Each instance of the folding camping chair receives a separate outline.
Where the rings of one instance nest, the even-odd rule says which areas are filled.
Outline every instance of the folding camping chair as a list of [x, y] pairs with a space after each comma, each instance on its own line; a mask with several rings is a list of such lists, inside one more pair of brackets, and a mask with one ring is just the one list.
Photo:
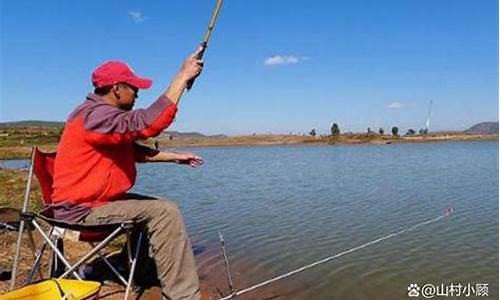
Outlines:
[[[66, 270], [57, 278], [64, 278], [71, 275], [82, 281], [77, 269], [94, 256], [100, 257], [126, 288], [124, 300], [128, 298], [135, 270], [140, 247], [142, 240], [142, 233], [140, 233], [132, 257], [132, 242], [131, 235], [136, 225], [132, 220], [114, 224], [96, 225], [85, 225], [63, 221], [55, 219], [49, 210], [45, 210], [40, 213], [36, 213], [29, 211], [30, 192], [33, 172], [36, 176], [41, 188], [44, 207], [48, 207], [52, 203], [51, 198], [52, 190], [54, 162], [56, 153], [43, 153], [36, 147], [32, 148], [31, 161], [22, 210], [20, 214], [21, 221], [16, 246], [16, 250], [12, 272], [12, 277], [10, 289], [14, 290], [20, 253], [23, 231], [27, 231], [31, 249], [35, 248], [32, 232], [34, 228], [42, 237], [44, 242], [41, 248], [36, 253], [34, 265], [28, 277], [27, 284], [31, 281], [37, 271], [41, 274], [39, 267], [42, 256], [48, 246], [53, 252], [52, 258], [62, 262]], [[54, 233], [65, 229], [79, 232], [79, 240], [87, 242], [92, 246], [92, 250], [79, 259], [72, 266], [64, 256], [61, 245], [54, 240]], [[105, 247], [115, 238], [124, 233], [127, 238], [127, 255], [130, 269], [128, 279], [124, 278], [119, 272], [100, 251]], [[47, 233], [42, 229], [38, 220], [42, 220], [50, 226]]]

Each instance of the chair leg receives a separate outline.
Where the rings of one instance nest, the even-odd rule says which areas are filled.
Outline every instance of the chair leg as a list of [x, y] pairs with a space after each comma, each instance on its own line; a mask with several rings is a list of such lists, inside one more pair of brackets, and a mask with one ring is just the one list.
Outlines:
[[[20, 258], [20, 253], [22, 245], [22, 238], [26, 225], [27, 220], [21, 219], [17, 240], [16, 243], [16, 249], [13, 266], [11, 276], [12, 276], [11, 281], [10, 288], [11, 292], [15, 287], [15, 283], [17, 275], [18, 266]], [[35, 268], [31, 270], [28, 280], [31, 281], [35, 270], [38, 270], [38, 274], [41, 280], [43, 277], [42, 272], [36, 265], [39, 260], [39, 258], [36, 252], [36, 247], [32, 233], [30, 228], [26, 228], [27, 230], [28, 238], [30, 247], [33, 252], [35, 260], [35, 264]], [[33, 225], [34, 221], [30, 220], [30, 224]], [[40, 255], [43, 254], [43, 249]]]
[[[41, 259], [43, 256], [45, 250], [46, 250], [48, 243], [47, 244], [46, 240], [40, 249], [35, 259], [35, 261], [26, 281], [26, 284], [31, 283], [36, 271], [38, 270], [39, 278], [40, 280], [44, 278], [40, 269], [40, 265]], [[28, 233], [30, 237], [30, 240], [34, 243], [31, 230], [29, 230]], [[51, 227], [48, 233], [49, 237], [51, 235], [53, 231], [53, 227]], [[49, 276], [50, 278], [50, 273]]]
[[64, 274], [67, 275], [71, 272], [78, 280], [82, 280], [82, 279], [74, 270], [77, 268], [72, 267], [70, 263], [66, 260], [64, 256], [59, 250], [57, 247], [45, 233], [41, 228], [36, 221], [32, 221], [33, 226], [37, 229], [42, 236], [45, 241], [49, 244], [52, 249], [68, 269], [69, 267], [70, 271], [68, 272]]
[[143, 233], [141, 232], [139, 235], [137, 242], [133, 260], [132, 260], [128, 281], [124, 298], [126, 300], [128, 299], [129, 294], [133, 279], [137, 262], [142, 241], [142, 237]]
[[[28, 236], [29, 244], [34, 256], [35, 260], [37, 260], [36, 247], [36, 246], [31, 229], [27, 228], [27, 232]], [[38, 274], [40, 279], [43, 279], [43, 275], [40, 269], [38, 267]]]
[[43, 276], [40, 276], [40, 266], [41, 259], [46, 248], [48, 244], [45, 242], [40, 249], [35, 259], [35, 261], [32, 268], [29, 273], [27, 279], [25, 283], [27, 284], [31, 283], [34, 276], [37, 271], [39, 272], [39, 279], [43, 279]]
[[[64, 265], [58, 257], [54, 250], [53, 252], [50, 265], [50, 277], [54, 277], [52, 278], [58, 277], [64, 273], [65, 271], [65, 267]], [[59, 251], [64, 255], [64, 246], [63, 239], [60, 237], [55, 236], [54, 241], [53, 241]]]
[[[15, 283], [17, 275], [17, 271], [20, 258], [20, 253], [22, 241], [22, 237], [26, 224], [26, 220], [21, 213], [20, 218], [20, 226], [18, 235], [16, 243], [16, 249], [11, 277], [10, 290], [13, 290], [15, 287]], [[32, 180], [33, 174], [34, 165], [33, 163], [35, 158], [36, 148], [37, 147], [33, 147], [31, 153], [31, 160], [26, 187], [24, 195], [24, 199], [23, 204], [21, 211], [23, 213], [27, 212], [29, 205], [29, 199]], [[34, 222], [31, 219], [30, 222]]]
[[[57, 278], [64, 278], [71, 273], [76, 274], [77, 276], [76, 277], [81, 280], [81, 277], [77, 275], [75, 270], [81, 265], [92, 257], [96, 255], [96, 253], [107, 245], [108, 245], [111, 240], [112, 240], [118, 235], [122, 233], [123, 229], [124, 228], [120, 227], [115, 230], [107, 237], [102, 241], [93, 249], [84, 256], [73, 265], [74, 266], [67, 265], [68, 269], [67, 271]], [[65, 261], [64, 257], [62, 257], [63, 261], [64, 262]]]
[[20, 257], [20, 253], [22, 240], [22, 237], [25, 225], [26, 220], [21, 220], [17, 239], [16, 244], [16, 248], [13, 265], [11, 276], [10, 291], [14, 290], [16, 281], [18, 265]]
[[[97, 253], [98, 257], [102, 259], [103, 261], [111, 270], [119, 279], [125, 286], [127, 285], [127, 281], [113, 265], [109, 262], [107, 258], [98, 251]], [[94, 244], [91, 243], [91, 246], [95, 248]]]

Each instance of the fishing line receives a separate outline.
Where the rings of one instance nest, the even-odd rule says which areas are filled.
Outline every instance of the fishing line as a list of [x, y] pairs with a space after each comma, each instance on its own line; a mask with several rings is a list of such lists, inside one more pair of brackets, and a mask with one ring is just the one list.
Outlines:
[[417, 224], [399, 231], [395, 232], [389, 234], [374, 240], [355, 247], [336, 254], [325, 258], [310, 264], [293, 270], [260, 283], [254, 285], [249, 287], [242, 290], [236, 291], [227, 296], [226, 296], [218, 300], [227, 300], [246, 293], [274, 282], [285, 278], [306, 270], [340, 257], [347, 254], [354, 252], [383, 241], [400, 235], [407, 232], [414, 230], [419, 227], [433, 223], [434, 223], [449, 216], [453, 213], [453, 208], [447, 208], [446, 213], [437, 217]]

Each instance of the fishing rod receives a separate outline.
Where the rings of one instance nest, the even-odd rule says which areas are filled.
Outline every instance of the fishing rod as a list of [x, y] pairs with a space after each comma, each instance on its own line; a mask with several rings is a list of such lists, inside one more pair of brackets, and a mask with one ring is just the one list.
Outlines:
[[[208, 44], [208, 42], [212, 33], [214, 27], [221, 8], [223, 1], [224, 0], [218, 0], [210, 21], [208, 25], [208, 28], [203, 39], [201, 43], [201, 49], [197, 54], [196, 59], [200, 60], [203, 56]], [[188, 82], [186, 87], [188, 91], [192, 88], [193, 84], [194, 84], [195, 78], [194, 78], [189, 81]]]
[[233, 294], [237, 291], [234, 290], [234, 287], [230, 270], [229, 265], [229, 260], [226, 252], [225, 243], [222, 235], [219, 230], [219, 233], [218, 231], [220, 242], [225, 264], [226, 273], [228, 281], [230, 293]]
[[[279, 280], [283, 279], [319, 265], [340, 257], [347, 254], [354, 252], [383, 241], [400, 235], [407, 232], [414, 230], [419, 227], [433, 223], [434, 223], [449, 216], [453, 213], [453, 208], [448, 208], [444, 214], [437, 217], [417, 224], [407, 228], [389, 234], [379, 238], [363, 244], [341, 252], [296, 269], [262, 282], [241, 290], [237, 291], [232, 287], [232, 281], [230, 284], [230, 289], [231, 293], [228, 295], [219, 299], [220, 300], [225, 300], [232, 299], [235, 297], [249, 292], [262, 287]], [[227, 273], [229, 270], [226, 259], [226, 263]], [[225, 249], [224, 254], [225, 256]]]

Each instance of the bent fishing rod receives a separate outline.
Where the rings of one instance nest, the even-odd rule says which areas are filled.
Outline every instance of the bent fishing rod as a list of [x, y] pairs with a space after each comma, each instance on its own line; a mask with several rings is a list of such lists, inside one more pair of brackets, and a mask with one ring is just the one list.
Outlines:
[[[218, 17], [220, 10], [222, 6], [223, 0], [218, 0], [215, 8], [209, 23], [208, 28], [203, 39], [201, 43], [201, 49], [197, 54], [196, 59], [200, 60], [201, 59], [203, 58], [204, 53], [206, 49], [214, 27]], [[194, 84], [195, 78], [193, 78], [188, 82], [186, 87], [188, 91], [192, 88], [193, 84]]]
[[222, 239], [222, 235], [219, 233], [224, 253], [225, 264], [228, 275], [230, 291], [230, 294], [219, 299], [220, 300], [228, 300], [262, 287], [282, 279], [289, 277], [298, 273], [314, 267], [345, 255], [378, 243], [391, 238], [396, 237], [402, 234], [416, 229], [422, 226], [431, 224], [450, 216], [453, 212], [453, 208], [448, 208], [444, 214], [434, 218], [400, 230], [363, 244], [357, 246], [333, 255], [296, 269], [262, 282], [241, 290], [235, 290], [233, 286], [231, 277], [224, 243]]

